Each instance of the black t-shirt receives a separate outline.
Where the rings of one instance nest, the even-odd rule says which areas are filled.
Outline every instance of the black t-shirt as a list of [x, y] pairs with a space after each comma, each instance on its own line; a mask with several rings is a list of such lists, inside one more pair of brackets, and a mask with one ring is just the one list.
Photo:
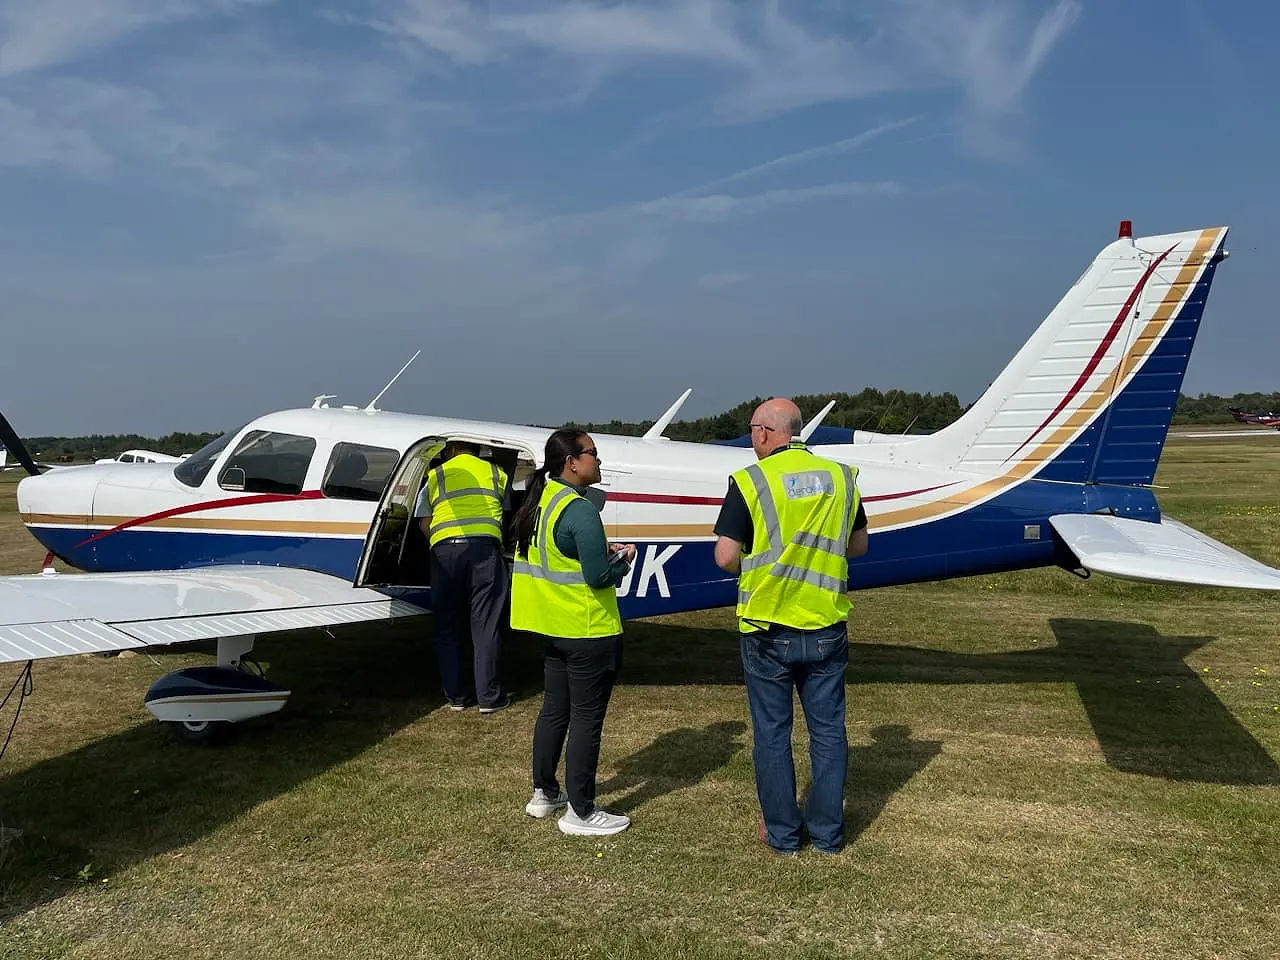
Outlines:
[[[753, 524], [749, 510], [742, 495], [731, 476], [721, 510], [714, 527], [714, 534], [738, 541], [746, 552], [751, 552], [753, 537]], [[854, 533], [868, 526], [868, 522], [863, 506], [860, 501], [851, 529]]]

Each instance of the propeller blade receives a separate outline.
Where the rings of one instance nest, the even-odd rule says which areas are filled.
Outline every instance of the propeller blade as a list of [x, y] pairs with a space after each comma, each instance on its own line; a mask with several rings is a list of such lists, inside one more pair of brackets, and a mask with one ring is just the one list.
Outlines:
[[40, 471], [30, 456], [22, 442], [5, 417], [0, 412], [0, 443], [7, 449], [29, 474], [34, 476], [39, 475]]

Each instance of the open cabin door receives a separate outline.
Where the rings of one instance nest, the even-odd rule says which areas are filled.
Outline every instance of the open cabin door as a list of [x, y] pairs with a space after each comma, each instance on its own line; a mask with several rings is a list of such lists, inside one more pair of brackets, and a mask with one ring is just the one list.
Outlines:
[[508, 476], [503, 529], [508, 530], [510, 515], [519, 505], [535, 466], [533, 455], [522, 445], [500, 439], [460, 434], [423, 437], [410, 446], [391, 475], [378, 506], [366, 540], [354, 582], [355, 586], [423, 588], [430, 584], [429, 544], [415, 517], [416, 505], [429, 471], [437, 466], [447, 444], [452, 440], [465, 441], [480, 448], [480, 456], [498, 465]]

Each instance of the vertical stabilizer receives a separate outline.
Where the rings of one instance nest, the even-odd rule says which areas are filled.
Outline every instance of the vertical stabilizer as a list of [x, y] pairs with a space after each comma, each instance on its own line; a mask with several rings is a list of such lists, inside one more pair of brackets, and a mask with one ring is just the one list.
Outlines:
[[1133, 239], [1123, 229], [1119, 239], [1105, 247], [979, 400], [954, 424], [903, 449], [903, 460], [949, 464], [965, 472], [1084, 482], [1150, 485], [1169, 427], [1216, 265], [1224, 256], [1225, 227]]

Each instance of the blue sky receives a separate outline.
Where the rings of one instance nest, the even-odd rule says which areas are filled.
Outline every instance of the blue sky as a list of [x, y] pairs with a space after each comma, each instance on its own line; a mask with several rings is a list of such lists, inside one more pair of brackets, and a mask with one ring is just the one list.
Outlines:
[[1192, 392], [1280, 389], [1271, 271], [1278, 222], [1275, 6], [1261, 3], [948, 0], [658, 0], [654, 2], [405, 0], [353, 3], [309, 0], [6, 0], [0, 7], [0, 404], [22, 434], [220, 429], [327, 392], [364, 404], [416, 348], [424, 354], [383, 401], [389, 409], [536, 422], [656, 416], [686, 385], [696, 388], [685, 414], [715, 412], [753, 395], [896, 387], [977, 396], [1126, 217], [1144, 234], [1230, 224], [1233, 259], [1219, 272], [1185, 388]]

